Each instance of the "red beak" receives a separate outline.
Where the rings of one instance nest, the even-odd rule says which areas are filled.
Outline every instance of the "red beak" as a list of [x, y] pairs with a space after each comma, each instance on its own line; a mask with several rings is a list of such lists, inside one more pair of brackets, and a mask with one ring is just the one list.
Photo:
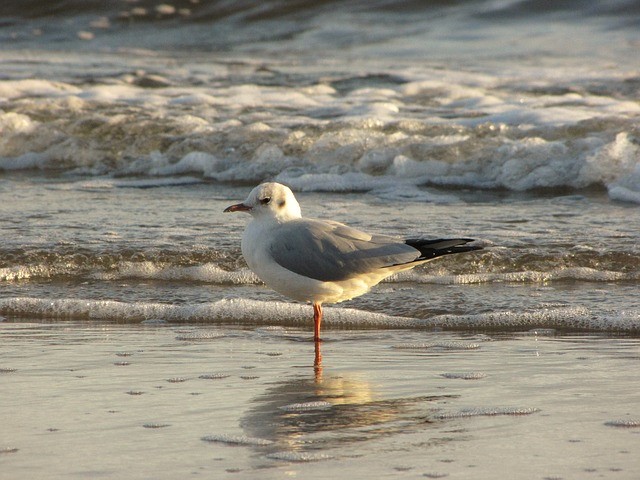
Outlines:
[[224, 210], [223, 213], [232, 212], [239, 212], [237, 211], [243, 212], [247, 212], [251, 210], [251, 207], [248, 206], [242, 203], [239, 204], [231, 205]]

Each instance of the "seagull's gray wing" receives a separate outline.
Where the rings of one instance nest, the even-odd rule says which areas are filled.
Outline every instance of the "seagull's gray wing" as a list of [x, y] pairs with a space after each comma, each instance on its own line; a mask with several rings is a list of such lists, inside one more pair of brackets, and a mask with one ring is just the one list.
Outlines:
[[268, 248], [273, 259], [281, 266], [300, 275], [323, 281], [339, 281], [390, 266], [412, 262], [420, 257], [419, 250], [391, 237], [371, 235], [336, 222], [305, 219], [299, 219], [282, 224], [273, 238]]

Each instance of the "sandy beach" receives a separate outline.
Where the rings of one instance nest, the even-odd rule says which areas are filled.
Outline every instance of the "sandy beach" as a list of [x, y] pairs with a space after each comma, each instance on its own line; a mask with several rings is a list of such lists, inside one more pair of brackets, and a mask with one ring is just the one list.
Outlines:
[[635, 479], [640, 473], [640, 419], [638, 415], [638, 339], [556, 334], [545, 330], [492, 335], [397, 331], [329, 331], [321, 352], [321, 365], [314, 365], [314, 348], [307, 331], [274, 326], [253, 328], [167, 325], [4, 322], [0, 324], [4, 352], [0, 369], [3, 425], [1, 464], [3, 478], [129, 478], [133, 479], [201, 477], [216, 478], [325, 478], [332, 476], [368, 477], [374, 470], [379, 478], [600, 478]]

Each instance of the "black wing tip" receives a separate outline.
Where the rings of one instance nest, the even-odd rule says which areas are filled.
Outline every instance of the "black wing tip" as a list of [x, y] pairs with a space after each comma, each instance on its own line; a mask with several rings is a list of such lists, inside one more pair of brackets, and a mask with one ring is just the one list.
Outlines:
[[466, 245], [476, 240], [467, 238], [445, 239], [437, 239], [431, 240], [420, 238], [405, 239], [406, 244], [416, 249], [420, 252], [420, 256], [417, 260], [421, 260], [432, 259], [440, 256], [459, 253], [463, 253], [481, 250], [484, 248], [478, 245]]
[[445, 245], [454, 246], [465, 245], [472, 242], [476, 241], [475, 239], [467, 238], [455, 238], [449, 239], [447, 238], [429, 239], [418, 237], [414, 238], [409, 238], [405, 240], [406, 244], [417, 248], [417, 246], [424, 247], [438, 248], [439, 245]]

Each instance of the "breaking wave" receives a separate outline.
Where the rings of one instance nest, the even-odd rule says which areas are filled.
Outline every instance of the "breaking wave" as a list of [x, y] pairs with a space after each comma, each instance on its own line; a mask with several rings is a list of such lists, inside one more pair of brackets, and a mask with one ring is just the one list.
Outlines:
[[[19, 252], [9, 250], [3, 252], [0, 268], [0, 282], [35, 282], [54, 279], [69, 279], [77, 282], [93, 281], [149, 280], [181, 283], [188, 282], [198, 282], [217, 285], [252, 285], [262, 283], [245, 265], [238, 251], [205, 251], [196, 253], [168, 251], [159, 251], [152, 254], [134, 251], [109, 253], [87, 251], [66, 253], [51, 251], [30, 250]], [[386, 283], [400, 283], [407, 282], [443, 285], [497, 283], [541, 283], [575, 281], [602, 283], [639, 281], [640, 277], [640, 256], [635, 252], [601, 252], [593, 251], [569, 254], [552, 252], [534, 253], [525, 248], [518, 250], [489, 250], [474, 255], [473, 259], [451, 257], [387, 278]]]
[[[176, 305], [142, 302], [133, 303], [105, 300], [61, 299], [13, 297], [0, 300], [0, 314], [8, 316], [62, 320], [83, 320], [121, 322], [151, 322], [156, 326], [158, 321], [182, 323], [238, 324], [295, 327], [311, 325], [312, 319], [309, 306], [289, 303], [260, 301], [245, 299], [227, 299], [195, 305]], [[509, 311], [467, 315], [439, 315], [424, 319], [399, 317], [359, 310], [337, 307], [326, 307], [324, 321], [328, 328], [365, 329], [431, 329], [436, 328], [490, 330], [545, 328], [570, 330], [636, 333], [640, 332], [640, 311], [628, 311], [605, 314], [582, 307], [548, 308], [525, 312]], [[423, 345], [399, 346], [399, 348], [429, 348]]]

